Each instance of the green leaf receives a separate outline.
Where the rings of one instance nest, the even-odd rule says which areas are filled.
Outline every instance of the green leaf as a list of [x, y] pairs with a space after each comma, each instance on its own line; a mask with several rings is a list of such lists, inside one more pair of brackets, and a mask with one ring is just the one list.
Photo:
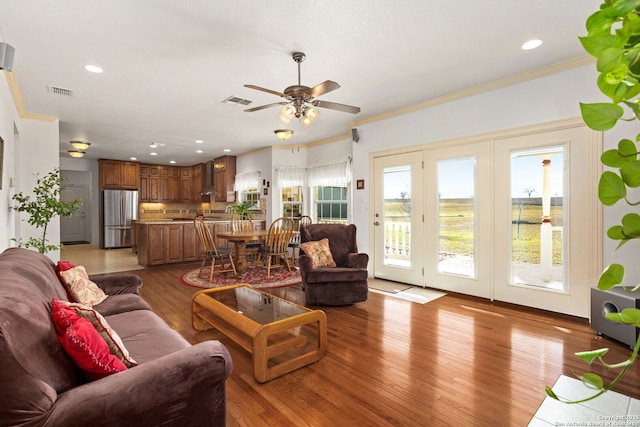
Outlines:
[[601, 202], [607, 206], [612, 206], [620, 200], [626, 198], [626, 187], [622, 178], [614, 172], [608, 171], [604, 171], [600, 178], [598, 189], [598, 195]]
[[609, 350], [608, 348], [601, 348], [601, 349], [579, 352], [575, 353], [576, 357], [577, 356], [589, 364], [592, 364], [594, 360], [605, 355]]
[[633, 325], [640, 327], [640, 309], [634, 308], [627, 308], [622, 310], [621, 315], [622, 323], [626, 324]]
[[601, 34], [597, 35], [578, 37], [584, 49], [593, 56], [597, 57], [605, 50], [611, 48], [620, 48], [624, 47], [624, 43], [621, 38], [610, 34]]
[[603, 380], [599, 375], [592, 373], [585, 373], [581, 378], [582, 381], [585, 386], [595, 389], [599, 390], [603, 389], [604, 385], [604, 381]]
[[622, 232], [625, 237], [637, 238], [640, 237], [640, 215], [634, 213], [630, 213], [623, 216], [622, 221]]
[[640, 161], [634, 159], [634, 161], [626, 163], [620, 167], [620, 173], [625, 184], [628, 186], [633, 188], [640, 187]]
[[624, 49], [616, 48], [610, 48], [602, 51], [598, 57], [597, 62], [597, 70], [602, 73], [609, 73], [621, 66], [626, 66], [626, 53]]
[[607, 230], [607, 235], [610, 239], [615, 240], [621, 240], [625, 239], [625, 236], [622, 230], [623, 230], [621, 225], [614, 225]]
[[639, 7], [640, 7], [640, 0], [618, 0], [611, 5], [611, 6], [607, 8], [606, 15], [611, 18], [621, 17], [626, 15], [630, 12]]
[[599, 289], [603, 290], [607, 290], [623, 282], [625, 272], [624, 267], [620, 264], [609, 264], [601, 274], [597, 285]]
[[546, 386], [545, 389], [546, 394], [551, 398], [552, 398], [559, 401], [560, 400], [559, 398], [551, 388], [552, 387]]
[[633, 112], [636, 119], [640, 120], [640, 104], [632, 102], [624, 101], [625, 104], [630, 107], [630, 108]]
[[615, 168], [619, 168], [625, 163], [633, 161], [637, 159], [637, 152], [635, 143], [628, 139], [623, 139], [618, 144], [618, 148], [605, 151], [601, 156], [601, 161], [604, 165]]
[[606, 15], [603, 11], [597, 11], [590, 16], [589, 16], [586, 22], [586, 26], [589, 36], [596, 35], [605, 34], [609, 34], [611, 26], [615, 21], [615, 18], [610, 17]]
[[629, 70], [627, 65], [626, 63], [618, 65], [605, 74], [605, 80], [608, 84], [613, 85], [618, 85], [623, 82], [623, 81], [627, 76]]
[[603, 131], [611, 129], [624, 114], [623, 108], [618, 105], [610, 103], [592, 103], [588, 104], [584, 103], [580, 103], [580, 106], [583, 119], [587, 125], [594, 130]]

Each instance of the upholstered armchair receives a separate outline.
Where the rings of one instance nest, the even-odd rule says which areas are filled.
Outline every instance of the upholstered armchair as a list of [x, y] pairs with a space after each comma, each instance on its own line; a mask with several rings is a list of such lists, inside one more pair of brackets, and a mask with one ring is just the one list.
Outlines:
[[364, 253], [358, 253], [356, 241], [356, 226], [352, 224], [348, 225], [340, 224], [311, 224], [301, 226], [300, 233], [300, 248], [299, 265], [307, 305], [349, 305], [354, 303], [366, 301], [368, 296], [367, 272], [368, 254]]

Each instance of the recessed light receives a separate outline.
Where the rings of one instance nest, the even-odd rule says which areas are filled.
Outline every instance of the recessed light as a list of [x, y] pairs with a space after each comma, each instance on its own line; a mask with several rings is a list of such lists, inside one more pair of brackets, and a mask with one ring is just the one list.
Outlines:
[[155, 143], [153, 143], [148, 146], [151, 148], [156, 148], [159, 146]]
[[170, 160], [169, 162], [170, 164], [174, 164], [177, 162], [174, 160]]
[[195, 143], [200, 144], [201, 144], [205, 141], [201, 140], [195, 140]]
[[197, 150], [196, 149], [196, 153], [200, 154], [203, 153], [203, 150], [199, 150], [201, 149]]
[[135, 157], [130, 157], [130, 160], [135, 161], [138, 159]]
[[100, 67], [93, 65], [85, 65], [84, 68], [87, 71], [94, 73], [102, 73], [103, 71], [104, 70]]
[[231, 150], [227, 148], [227, 149], [222, 150], [227, 153], [230, 152], [231, 152]]
[[158, 154], [155, 152], [151, 152], [150, 155], [155, 156]]
[[542, 45], [543, 41], [538, 39], [533, 39], [524, 43], [521, 47], [524, 50], [529, 50], [534, 49]]

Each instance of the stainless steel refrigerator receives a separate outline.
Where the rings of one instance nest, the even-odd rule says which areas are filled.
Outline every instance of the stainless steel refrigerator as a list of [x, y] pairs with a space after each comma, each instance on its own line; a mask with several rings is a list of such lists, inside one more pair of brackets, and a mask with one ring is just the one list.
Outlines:
[[101, 237], [101, 249], [131, 247], [133, 243], [133, 226], [132, 221], [138, 219], [138, 192], [131, 190], [103, 190], [102, 194]]

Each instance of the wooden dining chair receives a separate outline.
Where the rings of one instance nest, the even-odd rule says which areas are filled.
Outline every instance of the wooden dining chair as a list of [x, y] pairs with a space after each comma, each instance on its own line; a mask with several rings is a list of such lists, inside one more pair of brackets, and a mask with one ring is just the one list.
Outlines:
[[308, 225], [312, 223], [312, 218], [306, 215], [302, 215], [301, 217], [293, 219], [294, 225], [293, 234], [290, 242], [288, 246], [291, 250], [291, 259], [295, 266], [297, 257], [296, 256], [296, 250], [299, 256], [300, 234], [300, 230], [302, 225]]
[[289, 272], [292, 272], [288, 257], [288, 245], [291, 239], [293, 232], [293, 221], [289, 218], [282, 217], [273, 221], [270, 227], [265, 241], [258, 252], [258, 259], [256, 265], [267, 269], [267, 277], [270, 277], [271, 268], [282, 267], [286, 266]]
[[[253, 232], [254, 228], [252, 220], [243, 217], [237, 214], [232, 215], [230, 222], [231, 224], [231, 231], [236, 232]], [[245, 252], [247, 256], [247, 259], [253, 259], [254, 266], [257, 259], [258, 251], [262, 245], [260, 242], [248, 242], [245, 246]]]
[[[209, 282], [212, 282], [214, 271], [220, 273], [233, 271], [235, 275], [237, 273], [232, 255], [232, 249], [226, 248], [217, 248], [210, 230], [202, 218], [198, 217], [194, 219], [194, 223], [199, 240], [201, 249], [202, 264], [200, 268], [199, 275], [201, 274], [207, 260], [210, 259], [211, 263], [209, 278]], [[220, 268], [215, 269], [216, 265]]]

